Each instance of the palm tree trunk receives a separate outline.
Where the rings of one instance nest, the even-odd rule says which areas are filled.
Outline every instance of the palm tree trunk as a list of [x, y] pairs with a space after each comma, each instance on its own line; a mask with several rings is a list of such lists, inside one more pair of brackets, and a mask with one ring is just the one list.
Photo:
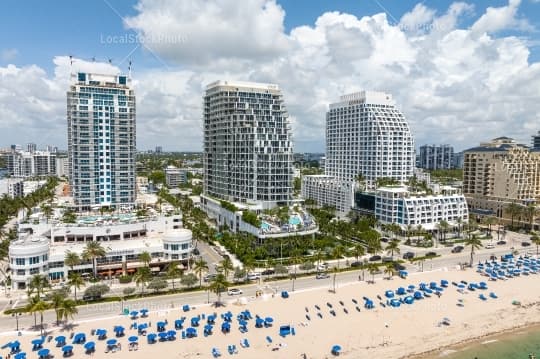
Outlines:
[[473, 264], [474, 248], [474, 247], [471, 248], [470, 261], [470, 266], [471, 268]]

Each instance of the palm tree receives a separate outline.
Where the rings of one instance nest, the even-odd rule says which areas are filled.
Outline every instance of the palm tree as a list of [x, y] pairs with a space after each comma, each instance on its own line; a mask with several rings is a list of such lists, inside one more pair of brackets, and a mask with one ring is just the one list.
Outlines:
[[38, 274], [32, 276], [30, 281], [28, 285], [29, 287], [30, 294], [34, 293], [35, 292], [37, 297], [40, 298], [46, 288], [49, 288], [50, 286], [49, 282], [46, 276]]
[[337, 259], [337, 266], [335, 272], [334, 270], [333, 283], [333, 288], [334, 294], [336, 291], [336, 281], [337, 273], [339, 272], [340, 268], [340, 260], [346, 251], [342, 245], [338, 245], [333, 249], [332, 256]]
[[505, 209], [507, 213], [511, 216], [511, 226], [513, 229], [514, 225], [514, 218], [520, 215], [522, 211], [522, 206], [514, 202], [513, 202], [509, 204], [508, 204]]
[[255, 260], [253, 256], [249, 255], [248, 256], [244, 258], [243, 266], [245, 270], [246, 277], [246, 281], [247, 279], [248, 274], [254, 270], [255, 266]]
[[78, 313], [78, 308], [77, 310], [76, 302], [70, 299], [67, 299], [63, 300], [59, 309], [60, 318], [65, 320], [67, 322], [69, 318], [73, 319], [74, 315]]
[[368, 266], [368, 273], [372, 275], [372, 279], [371, 283], [374, 283], [374, 276], [379, 270], [377, 264], [373, 263], [369, 263]]
[[538, 212], [538, 211], [537, 207], [533, 204], [528, 204], [527, 206], [523, 208], [523, 213], [525, 217], [528, 220], [529, 224], [529, 230], [533, 232], [533, 226], [534, 220]]
[[487, 229], [488, 233], [487, 234], [491, 235], [491, 229], [492, 225], [496, 223], [497, 221], [497, 219], [496, 218], [492, 216], [487, 216], [489, 217], [485, 217], [483, 221], [486, 226], [487, 224]]
[[43, 319], [43, 314], [45, 310], [49, 309], [49, 304], [38, 297], [38, 301], [34, 303], [31, 308], [31, 312], [35, 312], [33, 313], [39, 312], [40, 314], [40, 332], [42, 336], [43, 334], [43, 323], [44, 317]]
[[71, 271], [73, 271], [74, 267], [81, 264], [81, 260], [80, 256], [76, 253], [71, 251], [66, 251], [64, 261], [65, 265], [69, 267]]
[[226, 279], [227, 277], [228, 279], [230, 272], [234, 270], [234, 267], [230, 258], [231, 257], [225, 257], [220, 263], [218, 268], [219, 268], [220, 271], [222, 271]]
[[143, 251], [143, 252], [139, 254], [139, 260], [144, 263], [142, 264], [146, 267], [148, 267], [150, 263], [152, 258], [150, 253], [146, 251]]
[[386, 274], [388, 274], [388, 279], [391, 279], [395, 274], [395, 269], [393, 265], [393, 264], [390, 263], [386, 265], [384, 272]]
[[473, 234], [469, 238], [465, 240], [464, 245], [466, 246], [470, 246], [471, 248], [470, 261], [470, 265], [472, 268], [473, 263], [473, 259], [475, 250], [481, 248], [482, 246], [481, 240], [477, 238], [477, 236]]
[[448, 231], [449, 227], [449, 223], [445, 220], [441, 220], [438, 224], [438, 228], [440, 232], [440, 236], [443, 243], [446, 241], [446, 232]]
[[209, 269], [207, 262], [202, 259], [202, 257], [199, 257], [193, 264], [193, 268], [192, 268], [195, 273], [199, 278], [199, 283], [200, 281], [199, 287], [203, 286], [202, 285], [202, 277], [203, 273], [208, 271]]
[[175, 279], [181, 276], [182, 272], [182, 271], [178, 266], [178, 262], [171, 262], [167, 267], [167, 277], [171, 280], [173, 292], [175, 288], [174, 282], [175, 284]]
[[51, 205], [47, 204], [42, 204], [40, 207], [40, 208], [42, 212], [45, 215], [46, 219], [47, 224], [50, 218], [53, 212], [53, 209]]
[[458, 217], [456, 221], [457, 224], [458, 238], [461, 236], [461, 231], [463, 223], [463, 219], [460, 217]]
[[218, 274], [212, 281], [209, 287], [210, 290], [215, 293], [218, 297], [218, 299], [216, 305], [219, 306], [221, 302], [221, 294], [228, 289], [229, 284], [226, 277], [223, 273], [218, 273]]
[[393, 240], [386, 246], [385, 250], [391, 254], [392, 259], [393, 261], [394, 253], [400, 254], [400, 250], [399, 245], [400, 244], [399, 240]]
[[365, 254], [365, 250], [364, 246], [360, 245], [361, 244], [356, 244], [353, 248], [352, 253], [355, 257], [357, 262], [359, 261], [359, 258]]
[[73, 272], [68, 275], [68, 280], [67, 284], [69, 288], [73, 288], [74, 290], [74, 298], [76, 302], [77, 300], [77, 290], [81, 288], [84, 284], [84, 281], [82, 277], [79, 273]]
[[62, 290], [57, 290], [53, 291], [51, 296], [50, 299], [51, 302], [56, 315], [57, 326], [58, 325], [59, 325], [61, 317], [60, 314], [60, 308], [62, 305], [62, 303], [65, 299], [65, 292], [64, 294]]
[[89, 241], [91, 242], [87, 242], [86, 246], [82, 253], [82, 260], [91, 260], [93, 267], [93, 275], [95, 279], [97, 276], [97, 266], [96, 259], [106, 256], [106, 251], [99, 242], [93, 241]]
[[535, 231], [531, 237], [530, 239], [532, 243], [536, 245], [537, 251], [536, 255], [538, 256], [539, 255], [540, 237]]
[[142, 293], [143, 294], [144, 294], [144, 290], [147, 282], [150, 280], [151, 276], [151, 272], [149, 267], [140, 267], [135, 274], [134, 279], [137, 285], [141, 285]]

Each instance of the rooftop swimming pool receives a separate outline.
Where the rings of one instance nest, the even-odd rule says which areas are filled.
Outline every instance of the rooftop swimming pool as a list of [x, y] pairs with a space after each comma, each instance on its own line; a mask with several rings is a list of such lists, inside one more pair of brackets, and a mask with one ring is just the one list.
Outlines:
[[79, 217], [78, 220], [79, 223], [94, 223], [102, 221], [119, 221], [124, 222], [130, 221], [136, 219], [136, 218], [137, 217], [132, 214], [117, 214], [119, 215], [108, 216], [110, 215], [98, 216], [87, 216]]
[[289, 218], [289, 224], [292, 225], [297, 225], [301, 224], [300, 218], [297, 216], [293, 216]]

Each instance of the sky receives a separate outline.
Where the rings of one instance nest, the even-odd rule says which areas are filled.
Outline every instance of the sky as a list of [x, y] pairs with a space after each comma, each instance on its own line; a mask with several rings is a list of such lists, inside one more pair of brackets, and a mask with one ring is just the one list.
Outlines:
[[41, 147], [51, 144], [65, 149], [67, 136], [66, 97], [71, 72], [127, 73], [130, 61], [137, 100], [137, 147], [141, 150], [162, 146], [165, 151], [200, 151], [202, 147], [202, 97], [206, 84], [221, 79], [276, 83], [282, 89], [292, 124], [295, 152], [325, 152], [325, 114], [329, 104], [338, 101], [343, 94], [365, 90], [383, 91], [391, 94], [408, 120], [417, 146], [425, 144], [451, 144], [459, 151], [503, 135], [527, 144], [540, 129], [540, 0], [470, 1], [308, 0], [101, 0], [82, 2], [68, 1], [4, 0], [0, 13], [0, 148], [32, 142]]

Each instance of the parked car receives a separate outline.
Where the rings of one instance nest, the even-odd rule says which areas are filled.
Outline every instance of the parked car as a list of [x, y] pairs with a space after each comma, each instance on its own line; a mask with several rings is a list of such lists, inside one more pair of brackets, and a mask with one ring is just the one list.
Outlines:
[[495, 248], [495, 245], [493, 243], [489, 243], [484, 247], [487, 249], [491, 249]]
[[382, 257], [378, 255], [375, 255], [371, 257], [370, 256], [369, 261], [371, 261], [372, 262], [381, 260]]
[[323, 263], [319, 265], [318, 264], [317, 269], [319, 271], [324, 271], [328, 269], [328, 263]]
[[204, 280], [205, 282], [209, 282], [213, 280], [217, 277], [217, 274], [208, 274], [204, 276]]
[[385, 243], [389, 241], [389, 238], [385, 237], [383, 237], [379, 240], [381, 240], [381, 242], [385, 242]]
[[351, 263], [350, 266], [353, 267], [358, 267], [362, 266], [363, 263], [359, 261], [355, 261]]
[[275, 274], [275, 270], [273, 269], [267, 269], [262, 272], [260, 273], [263, 275], [271, 275]]
[[524, 247], [526, 247], [532, 245], [530, 244], [532, 243], [528, 242], [525, 241], [520, 244]]
[[396, 271], [405, 270], [406, 268], [405, 266], [399, 263], [395, 262], [394, 262], [393, 266]]
[[316, 279], [324, 279], [329, 278], [329, 277], [328, 273], [324, 272], [323, 273], [319, 273], [316, 275]]
[[507, 242], [503, 240], [499, 241], [495, 244], [500, 245], [505, 245]]
[[385, 256], [387, 257], [382, 257], [382, 262], [384, 263], [388, 263], [393, 261], [393, 258], [389, 256]]
[[249, 280], [256, 280], [260, 279], [261, 275], [260, 273], [248, 273], [247, 278]]
[[463, 251], [464, 247], [460, 245], [456, 246], [450, 251], [453, 253], [459, 253]]
[[415, 254], [412, 252], [407, 252], [403, 254], [403, 259], [410, 259], [414, 258]]
[[424, 255], [427, 257], [433, 257], [437, 256], [437, 253], [433, 251], [429, 251], [431, 252], [428, 252]]
[[91, 295], [84, 295], [83, 298], [84, 301], [93, 301], [101, 299], [101, 296]]
[[243, 294], [243, 291], [241, 289], [235, 288], [233, 288], [228, 290], [228, 295], [232, 296], [235, 295], [239, 295]]

